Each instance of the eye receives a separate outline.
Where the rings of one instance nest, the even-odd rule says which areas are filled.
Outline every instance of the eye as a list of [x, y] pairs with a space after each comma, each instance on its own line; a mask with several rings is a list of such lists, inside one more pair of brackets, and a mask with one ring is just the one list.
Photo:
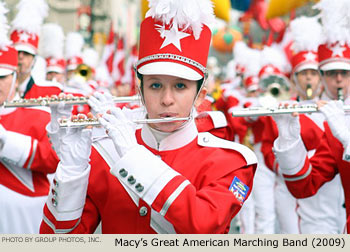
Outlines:
[[177, 89], [182, 89], [186, 88], [186, 85], [183, 83], [176, 83], [175, 86]]
[[153, 83], [149, 86], [153, 89], [160, 89], [162, 85], [159, 83]]

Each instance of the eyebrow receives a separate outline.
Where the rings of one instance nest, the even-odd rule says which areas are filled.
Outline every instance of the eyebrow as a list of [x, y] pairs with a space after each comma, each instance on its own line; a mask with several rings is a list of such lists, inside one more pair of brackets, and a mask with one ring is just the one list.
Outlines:
[[[152, 77], [147, 80], [160, 81], [164, 81], [160, 79], [161, 78], [156, 77]], [[176, 81], [191, 81], [186, 79], [181, 78], [177, 78], [173, 80]]]

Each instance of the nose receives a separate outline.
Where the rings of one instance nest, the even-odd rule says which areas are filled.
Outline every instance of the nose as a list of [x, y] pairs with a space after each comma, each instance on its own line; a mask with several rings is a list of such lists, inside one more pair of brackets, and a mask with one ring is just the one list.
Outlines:
[[175, 100], [174, 101], [174, 97], [172, 92], [170, 88], [165, 88], [161, 95], [161, 104], [164, 106], [169, 106], [173, 105]]
[[343, 80], [343, 76], [341, 72], [337, 72], [336, 75], [336, 80], [337, 82], [341, 82]]
[[23, 58], [24, 54], [24, 52], [20, 51], [18, 53], [18, 57], [19, 59]]

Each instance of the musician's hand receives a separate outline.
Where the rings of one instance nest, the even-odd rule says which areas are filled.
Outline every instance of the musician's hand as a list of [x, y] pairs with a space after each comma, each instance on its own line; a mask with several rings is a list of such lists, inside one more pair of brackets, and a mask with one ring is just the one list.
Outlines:
[[115, 107], [110, 109], [109, 113], [106, 113], [99, 117], [99, 120], [106, 130], [107, 133], [112, 140], [118, 153], [121, 157], [125, 155], [129, 150], [138, 145], [136, 139], [135, 135], [136, 125], [128, 119], [126, 117], [119, 107]]
[[[292, 144], [298, 140], [300, 136], [300, 125], [298, 113], [293, 113], [292, 115], [288, 114], [283, 114], [272, 116], [275, 121], [277, 125], [279, 135], [277, 139], [277, 145], [278, 145], [280, 149], [285, 149]], [[291, 105], [285, 104], [281, 105], [282, 106], [289, 106]]]
[[339, 100], [335, 100], [327, 102], [323, 101], [318, 102], [318, 106], [319, 110], [323, 113], [331, 130], [333, 135], [343, 144], [343, 145], [345, 149], [348, 145], [350, 140], [350, 133], [346, 122], [345, 113], [343, 107], [343, 102]]
[[[61, 164], [66, 167], [69, 167], [70, 171], [80, 172], [87, 168], [90, 159], [92, 140], [92, 128], [66, 128], [60, 131], [60, 154]], [[80, 114], [76, 116], [72, 116], [72, 119], [77, 118], [86, 118], [86, 115]]]
[[[62, 101], [60, 103], [53, 105], [55, 104], [50, 104], [51, 114], [51, 120], [47, 128], [49, 133], [57, 132], [59, 129], [59, 125], [58, 120], [63, 117], [68, 119], [71, 115], [73, 107], [72, 105], [68, 105]], [[58, 96], [54, 95], [50, 97], [55, 98], [67, 98], [73, 96], [69, 94], [67, 95], [61, 92]]]
[[94, 115], [100, 114], [104, 114], [105, 113], [112, 108], [115, 107], [115, 103], [114, 103], [112, 95], [108, 92], [103, 93], [103, 94], [99, 92], [95, 92], [92, 96], [89, 97], [88, 102], [88, 103], [91, 108]]

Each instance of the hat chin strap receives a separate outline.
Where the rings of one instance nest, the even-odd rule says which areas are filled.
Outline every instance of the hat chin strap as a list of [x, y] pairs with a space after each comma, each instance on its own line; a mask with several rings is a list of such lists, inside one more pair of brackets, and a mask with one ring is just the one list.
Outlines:
[[[305, 90], [302, 89], [299, 83], [299, 82], [296, 77], [296, 73], [294, 73], [293, 76], [294, 84], [295, 82], [297, 90], [307, 98], [307, 94]], [[315, 91], [316, 95], [314, 96], [315, 98], [318, 93], [319, 95], [320, 90], [321, 82], [320, 81], [317, 85], [317, 87]]]
[[[333, 97], [333, 96], [330, 91], [329, 92], [328, 86], [326, 82], [322, 76], [321, 79], [321, 80], [325, 90], [325, 92], [328, 98], [330, 98], [332, 100], [336, 100], [339, 98], [337, 97]], [[347, 92], [346, 95], [344, 92], [344, 98], [345, 100], [348, 96]]]
[[13, 77], [10, 90], [6, 99], [6, 101], [8, 101], [15, 91], [15, 85], [17, 78], [17, 74], [15, 70], [13, 73]]

